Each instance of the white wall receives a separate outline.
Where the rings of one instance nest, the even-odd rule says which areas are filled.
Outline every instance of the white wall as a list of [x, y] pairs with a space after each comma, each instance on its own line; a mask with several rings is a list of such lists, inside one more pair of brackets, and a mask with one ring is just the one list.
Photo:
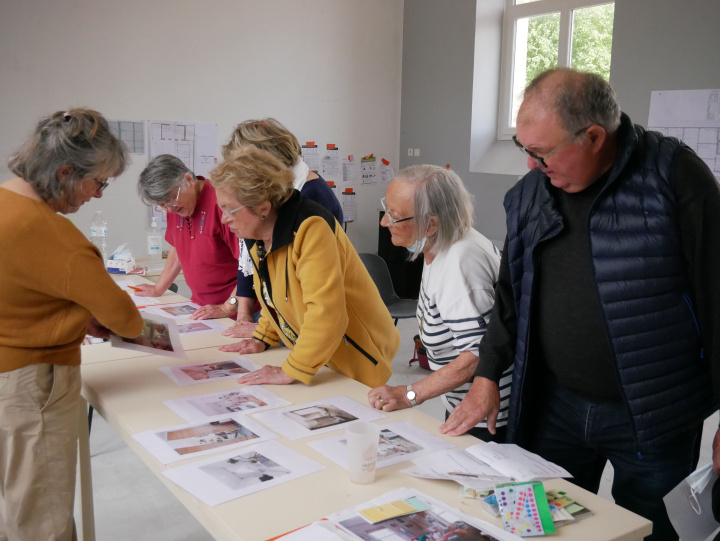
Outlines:
[[[403, 0], [216, 0], [201, 2], [190, 0], [3, 0], [0, 15], [0, 179], [11, 178], [6, 166], [7, 158], [22, 142], [42, 115], [72, 106], [90, 106], [109, 118], [139, 120], [182, 120], [219, 124], [219, 145], [225, 144], [235, 124], [245, 119], [272, 116], [284, 123], [303, 142], [336, 143], [342, 154], [353, 153], [357, 158], [370, 153], [389, 159], [398, 168]], [[94, 210], [102, 210], [109, 223], [111, 247], [127, 240], [135, 252], [144, 252], [148, 210], [136, 197], [135, 183], [147, 160], [138, 155], [127, 172], [107, 189], [103, 198], [87, 204], [71, 218], [86, 235]], [[359, 221], [348, 225], [348, 233], [359, 252], [377, 250], [377, 210], [384, 188], [382, 184], [357, 188]]]

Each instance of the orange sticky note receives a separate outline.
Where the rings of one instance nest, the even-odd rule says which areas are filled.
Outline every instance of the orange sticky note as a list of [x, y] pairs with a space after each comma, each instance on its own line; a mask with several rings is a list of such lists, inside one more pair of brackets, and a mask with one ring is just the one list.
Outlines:
[[327, 144], [327, 149], [330, 150], [335, 149], [337, 145], [330, 143]]

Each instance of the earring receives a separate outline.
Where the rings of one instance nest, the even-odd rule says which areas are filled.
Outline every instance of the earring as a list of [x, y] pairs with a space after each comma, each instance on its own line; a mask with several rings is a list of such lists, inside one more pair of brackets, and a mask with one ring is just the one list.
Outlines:
[[266, 219], [266, 215], [261, 215], [261, 219], [264, 220]]

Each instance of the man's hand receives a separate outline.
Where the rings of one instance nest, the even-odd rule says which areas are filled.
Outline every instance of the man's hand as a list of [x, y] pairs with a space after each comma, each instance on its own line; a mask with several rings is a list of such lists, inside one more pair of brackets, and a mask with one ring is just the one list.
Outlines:
[[218, 350], [225, 352], [236, 352], [246, 354], [259, 353], [265, 351], [265, 344], [258, 340], [248, 339], [236, 343], [220, 346]]
[[371, 389], [368, 393], [368, 399], [369, 403], [373, 408], [387, 412], [400, 409], [404, 409], [412, 407], [412, 405], [407, 398], [407, 385], [395, 386], [384, 385]]
[[243, 376], [238, 379], [239, 384], [240, 383], [251, 385], [264, 384], [284, 385], [294, 383], [296, 380], [287, 375], [280, 367], [267, 365], [258, 370]]
[[720, 475], [720, 428], [718, 428], [712, 444], [712, 455], [713, 469], [716, 474]]
[[440, 432], [452, 436], [458, 436], [465, 433], [480, 422], [486, 419], [489, 432], [494, 435], [496, 423], [500, 407], [500, 398], [498, 386], [495, 382], [479, 376], [474, 378], [473, 383], [465, 398], [455, 408], [444, 424], [440, 428]]
[[133, 286], [141, 290], [135, 292], [134, 295], [142, 297], [158, 297], [162, 295], [165, 291], [159, 291], [155, 283], [154, 285], [146, 284], [139, 284], [135, 286]]

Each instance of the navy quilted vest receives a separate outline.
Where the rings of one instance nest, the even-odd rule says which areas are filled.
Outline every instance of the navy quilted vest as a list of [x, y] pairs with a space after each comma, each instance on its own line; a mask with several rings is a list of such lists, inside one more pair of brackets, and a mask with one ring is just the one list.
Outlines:
[[[694, 317], [688, 277], [676, 222], [675, 186], [670, 176], [674, 156], [681, 146], [679, 141], [632, 125], [628, 117], [623, 114], [618, 155], [605, 185], [593, 204], [590, 214], [589, 233], [598, 294], [624, 399], [632, 417], [639, 450], [699, 423], [712, 412], [712, 394], [709, 364], [702, 357], [698, 328]], [[518, 331], [508, 430], [511, 441], [515, 437], [523, 405], [523, 380], [527, 370], [529, 332], [534, 272], [539, 243], [558, 234], [564, 226], [548, 187], [548, 178], [537, 169], [527, 174], [505, 197], [508, 233], [508, 259], [518, 318]]]

